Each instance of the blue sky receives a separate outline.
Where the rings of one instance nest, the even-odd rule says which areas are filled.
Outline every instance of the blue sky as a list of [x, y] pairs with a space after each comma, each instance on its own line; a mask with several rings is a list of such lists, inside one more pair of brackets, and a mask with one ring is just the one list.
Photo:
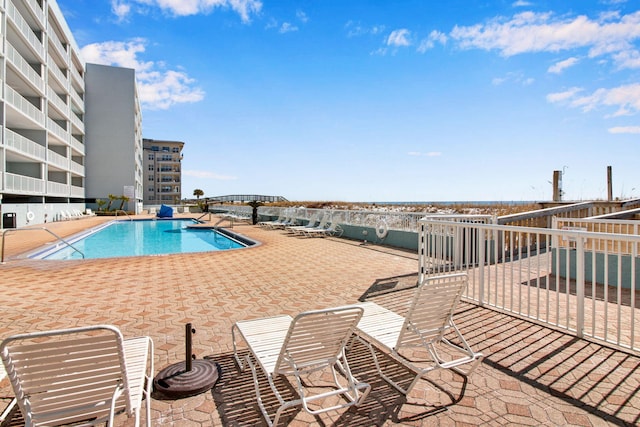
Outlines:
[[551, 200], [553, 170], [562, 170], [565, 200], [605, 199], [607, 195], [607, 165], [613, 168], [613, 197], [640, 197], [640, 4], [634, 0], [501, 1], [453, 0], [443, 1], [247, 0], [57, 0], [87, 62], [135, 68], [143, 112], [143, 137], [184, 141], [183, 196], [189, 198], [197, 187], [210, 196], [233, 194], [281, 195], [290, 200], [376, 201]]

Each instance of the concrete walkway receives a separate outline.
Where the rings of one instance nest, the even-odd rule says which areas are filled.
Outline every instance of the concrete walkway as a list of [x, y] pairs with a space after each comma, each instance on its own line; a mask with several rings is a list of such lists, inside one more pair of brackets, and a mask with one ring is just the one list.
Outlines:
[[[257, 247], [233, 251], [145, 257], [54, 262], [12, 259], [18, 254], [41, 245], [50, 238], [42, 231], [11, 233], [6, 237], [6, 257], [11, 258], [0, 267], [0, 337], [21, 332], [106, 323], [118, 326], [125, 336], [148, 335], [154, 339], [156, 372], [169, 365], [184, 360], [184, 324], [191, 321], [196, 331], [193, 350], [198, 358], [210, 358], [221, 364], [224, 375], [211, 391], [180, 400], [153, 399], [152, 406], [153, 425], [181, 426], [264, 426], [256, 401], [250, 372], [238, 372], [232, 360], [231, 325], [237, 320], [343, 305], [363, 298], [398, 307], [409, 298], [419, 264], [416, 254], [335, 238], [301, 238], [236, 222], [234, 230], [263, 243]], [[417, 386], [406, 399], [377, 377], [369, 353], [360, 345], [354, 345], [348, 357], [356, 376], [372, 384], [373, 390], [363, 406], [314, 417], [296, 409], [286, 414], [289, 426], [453, 425], [565, 425], [592, 426], [640, 424], [640, 358], [598, 345], [507, 315], [464, 303], [456, 317], [457, 324], [474, 349], [484, 352], [486, 359], [468, 380], [448, 372], [435, 372]], [[100, 216], [45, 225], [63, 237], [105, 221]], [[0, 412], [12, 396], [7, 379], [0, 381]], [[408, 373], [389, 359], [387, 363], [399, 378]], [[132, 425], [132, 421], [120, 415], [117, 425]], [[20, 425], [18, 413], [11, 425]]]

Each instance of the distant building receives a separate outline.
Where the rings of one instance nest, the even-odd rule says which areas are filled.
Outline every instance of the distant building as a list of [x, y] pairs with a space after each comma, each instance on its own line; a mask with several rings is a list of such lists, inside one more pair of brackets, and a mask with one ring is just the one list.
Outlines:
[[182, 198], [181, 183], [181, 170], [182, 150], [184, 146], [184, 142], [176, 141], [156, 140], [144, 138], [143, 141], [144, 155], [143, 157], [144, 161], [143, 194], [145, 206], [166, 204], [170, 205], [180, 203]]
[[95, 208], [97, 199], [107, 200], [110, 194], [117, 197], [126, 196], [130, 199], [122, 208], [137, 213], [142, 211], [143, 187], [143, 164], [142, 119], [135, 78], [135, 70], [87, 63], [85, 76], [86, 88], [85, 104], [87, 111], [85, 116], [86, 132], [86, 191], [87, 205]]

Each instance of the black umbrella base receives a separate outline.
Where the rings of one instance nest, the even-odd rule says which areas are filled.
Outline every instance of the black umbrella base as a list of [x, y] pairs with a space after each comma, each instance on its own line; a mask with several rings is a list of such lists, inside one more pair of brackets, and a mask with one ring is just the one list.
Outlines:
[[221, 368], [219, 364], [209, 360], [203, 359], [191, 360], [191, 371], [186, 371], [186, 362], [181, 362], [170, 365], [160, 371], [153, 381], [155, 391], [168, 398], [177, 399], [196, 395], [209, 390], [214, 386], [221, 376]]

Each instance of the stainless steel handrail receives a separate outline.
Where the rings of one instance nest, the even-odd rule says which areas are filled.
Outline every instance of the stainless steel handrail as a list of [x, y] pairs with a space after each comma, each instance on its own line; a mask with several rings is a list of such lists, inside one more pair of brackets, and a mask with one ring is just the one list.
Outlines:
[[37, 228], [10, 229], [4, 230], [2, 234], [2, 242], [0, 263], [4, 263], [5, 245], [5, 238], [6, 234], [10, 232], [25, 231], [32, 231], [43, 230], [55, 237], [58, 240], [75, 251], [79, 253], [84, 260], [85, 256], [84, 253], [80, 251], [68, 242], [58, 235], [45, 227], [39, 227]]
[[122, 212], [128, 217], [130, 221], [133, 221], [133, 218], [125, 211], [121, 209], [117, 209], [119, 210], [115, 210], [115, 218], [117, 219], [118, 212]]

